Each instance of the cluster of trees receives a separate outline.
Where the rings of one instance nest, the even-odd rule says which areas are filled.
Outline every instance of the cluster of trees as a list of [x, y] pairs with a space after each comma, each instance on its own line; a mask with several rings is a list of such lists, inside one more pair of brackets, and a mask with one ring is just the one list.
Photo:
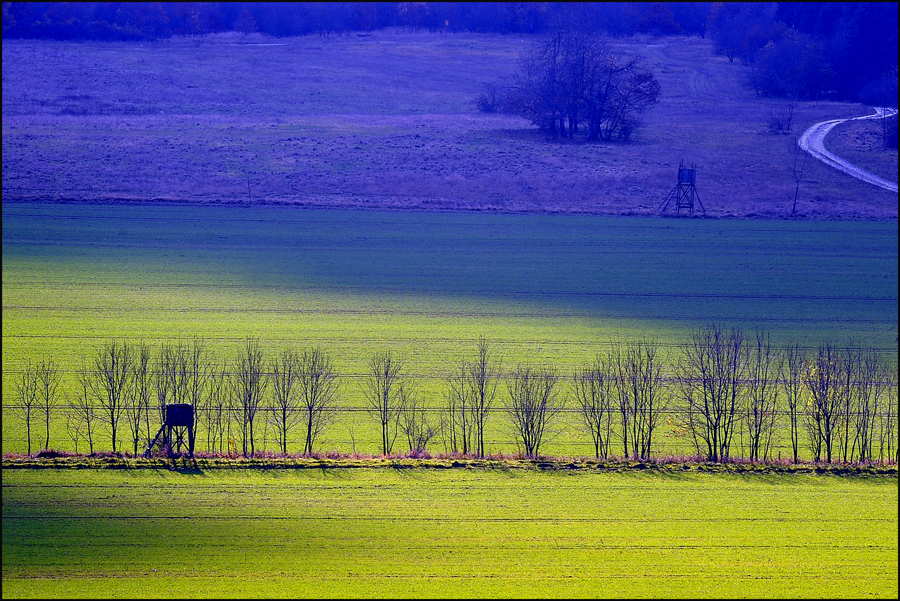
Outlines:
[[599, 37], [579, 27], [563, 27], [548, 38], [537, 43], [521, 58], [519, 68], [508, 83], [488, 87], [477, 101], [481, 111], [500, 110], [522, 116], [555, 137], [574, 138], [582, 132], [587, 140], [628, 139], [636, 126], [638, 115], [658, 101], [660, 86], [652, 73], [641, 68], [639, 58], [624, 59], [615, 55]]
[[897, 91], [896, 83], [898, 12], [896, 3], [852, 3], [808, 2], [804, 3], [618, 2], [400, 2], [3, 2], [3, 38], [139, 40], [232, 31], [262, 33], [280, 37], [319, 34], [372, 31], [392, 27], [435, 31], [516, 34], [553, 34], [562, 22], [577, 22], [585, 31], [616, 37], [638, 34], [711, 36], [717, 51], [732, 60], [738, 58], [753, 67], [752, 83], [760, 93], [814, 98], [825, 96], [896, 107]]
[[63, 39], [153, 39], [179, 35], [198, 35], [215, 32], [252, 30], [279, 37], [375, 30], [393, 27], [439, 31], [517, 34], [536, 34], [548, 31], [557, 19], [573, 15], [590, 28], [618, 37], [637, 33], [703, 35], [711, 3], [672, 2], [656, 4], [628, 2], [596, 3], [516, 2], [152, 2], [3, 2], [3, 36]]
[[770, 96], [809, 100], [825, 97], [862, 102], [880, 106], [897, 106], [898, 3], [809, 3], [716, 3], [711, 8], [708, 24], [710, 37], [714, 40], [716, 52], [733, 61], [736, 57], [750, 67], [750, 83], [758, 93]]
[[[552, 366], [521, 364], [508, 371], [483, 337], [472, 356], [461, 358], [446, 379], [443, 403], [428, 402], [399, 358], [389, 350], [373, 353], [361, 378], [365, 409], [380, 431], [380, 453], [393, 454], [398, 439], [404, 440], [411, 454], [422, 455], [431, 441], [441, 436], [446, 452], [485, 457], [489, 420], [503, 414], [522, 454], [535, 458], [562, 425], [564, 410], [577, 414], [597, 458], [606, 458], [620, 450], [623, 457], [650, 459], [660, 446], [661, 430], [690, 440], [697, 456], [720, 463], [742, 457], [754, 461], [773, 460], [774, 440], [789, 438], [793, 462], [799, 462], [804, 443], [814, 461], [845, 462], [898, 461], [896, 371], [875, 350], [823, 342], [813, 354], [796, 344], [777, 350], [767, 334], [712, 326], [695, 330], [680, 356], [669, 366], [660, 344], [650, 339], [619, 343], [565, 377]], [[164, 343], [154, 349], [144, 343], [106, 342], [78, 370], [76, 392], [61, 399], [61, 370], [50, 358], [30, 364], [17, 375], [14, 388], [31, 455], [33, 434], [39, 428], [44, 449], [50, 447], [51, 417], [64, 408], [67, 433], [75, 445], [86, 443], [92, 453], [101, 431], [106, 432], [116, 453], [122, 433], [136, 456], [163, 422], [167, 403], [191, 403], [195, 408], [195, 430], [204, 435], [208, 452], [237, 453], [256, 455], [260, 423], [273, 432], [279, 453], [289, 454], [289, 441], [302, 441], [302, 454], [314, 454], [319, 437], [343, 407], [342, 382], [329, 355], [320, 348], [287, 349], [267, 358], [255, 338], [247, 338], [228, 361], [215, 361], [201, 337], [188, 342]]]

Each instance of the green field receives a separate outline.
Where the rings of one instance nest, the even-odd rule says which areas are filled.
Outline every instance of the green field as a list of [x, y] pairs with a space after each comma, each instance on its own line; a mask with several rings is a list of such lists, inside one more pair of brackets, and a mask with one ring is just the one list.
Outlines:
[[897, 477], [845, 478], [834, 476], [558, 472], [512, 469], [396, 469], [384, 468], [281, 470], [3, 470], [3, 598], [339, 597], [478, 598], [501, 597], [656, 598], [693, 597], [897, 598]]
[[[813, 350], [823, 340], [854, 343], [878, 349], [894, 363], [897, 350], [897, 223], [674, 219], [590, 216], [304, 210], [279, 207], [112, 206], [4, 203], [3, 210], [3, 403], [10, 406], [13, 376], [29, 361], [50, 355], [63, 369], [64, 391], [72, 390], [76, 368], [104, 342], [114, 339], [155, 344], [201, 335], [219, 360], [231, 359], [245, 336], [257, 336], [267, 353], [319, 344], [333, 356], [343, 381], [342, 407], [362, 408], [361, 378], [369, 356], [377, 349], [391, 349], [404, 359], [408, 373], [419, 382], [432, 408], [442, 403], [446, 377], [462, 357], [473, 354], [476, 338], [483, 334], [509, 369], [521, 362], [552, 364], [565, 375], [617, 341], [655, 336], [673, 363], [693, 328], [715, 323], [768, 330], [778, 346], [795, 341]], [[321, 449], [377, 454], [377, 429], [366, 413], [347, 411], [325, 435]], [[579, 456], [593, 452], [572, 413], [546, 453]], [[516, 445], [502, 415], [493, 418], [489, 452], [514, 453]], [[22, 452], [24, 445], [21, 422], [4, 409], [3, 452]], [[661, 433], [660, 452], [690, 453], [685, 441]], [[50, 447], [72, 449], [59, 422]]]

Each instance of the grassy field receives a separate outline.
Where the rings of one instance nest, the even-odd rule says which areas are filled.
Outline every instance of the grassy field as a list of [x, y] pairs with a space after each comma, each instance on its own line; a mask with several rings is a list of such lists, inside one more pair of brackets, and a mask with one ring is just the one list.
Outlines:
[[[113, 339], [157, 344], [202, 336], [217, 360], [232, 359], [245, 336], [256, 336], [270, 356], [288, 344], [300, 349], [317, 344], [332, 354], [343, 381], [342, 407], [363, 408], [362, 379], [368, 357], [377, 349], [394, 349], [406, 363], [406, 371], [418, 380], [431, 408], [443, 403], [446, 378], [461, 358], [473, 354], [477, 337], [484, 335], [509, 370], [521, 362], [551, 364], [566, 375], [618, 341], [654, 335], [673, 365], [693, 328], [716, 323], [768, 330], [779, 347], [794, 341], [812, 349], [824, 340], [855, 343], [880, 350], [892, 362], [897, 353], [897, 223], [873, 222], [653, 219], [634, 217], [302, 210], [282, 207], [157, 207], [3, 203], [3, 406], [11, 405], [13, 377], [29, 361], [50, 355], [62, 366], [66, 393], [74, 392], [76, 369], [103, 343]], [[347, 411], [325, 435], [322, 449], [377, 454], [377, 431], [367, 413]], [[593, 452], [572, 413], [546, 453], [579, 456]], [[517, 447], [502, 413], [493, 419], [490, 452], [514, 453]], [[3, 423], [3, 453], [24, 450], [21, 419], [5, 411]], [[660, 435], [660, 451], [690, 452], [672, 426]], [[58, 420], [51, 447], [73, 450]]]
[[897, 477], [849, 478], [805, 475], [747, 476], [688, 473], [547, 472], [530, 469], [403, 469], [382, 468], [283, 470], [47, 470], [3, 469], [3, 598], [336, 597], [472, 598], [511, 597], [638, 598], [893, 598], [897, 598]]
[[[10, 40], [3, 43], [3, 199], [139, 202], [242, 203], [250, 197], [259, 202], [322, 207], [468, 209], [638, 215], [654, 214], [675, 183], [680, 160], [697, 165], [700, 200], [711, 216], [783, 218], [789, 216], [795, 187], [788, 151], [793, 136], [768, 133], [769, 116], [786, 108], [781, 100], [757, 97], [746, 84], [747, 68], [712, 54], [712, 40], [693, 38], [635, 38], [609, 41], [616, 55], [640, 55], [662, 85], [660, 103], [642, 117], [643, 124], [628, 144], [551, 142], [521, 118], [476, 112], [474, 101], [485, 85], [503, 80], [516, 69], [518, 55], [534, 41], [528, 37], [466, 34], [450, 35], [383, 31], [364, 36], [316, 36], [242, 43], [228, 35], [141, 43], [80, 43]], [[797, 214], [806, 219], [897, 219], [897, 195], [859, 181], [810, 159], [804, 169]], [[857, 164], [896, 179], [898, 153], [871, 146], [838, 128], [828, 142], [849, 147]], [[871, 114], [870, 106], [822, 101], [796, 105], [792, 135], [822, 120]]]

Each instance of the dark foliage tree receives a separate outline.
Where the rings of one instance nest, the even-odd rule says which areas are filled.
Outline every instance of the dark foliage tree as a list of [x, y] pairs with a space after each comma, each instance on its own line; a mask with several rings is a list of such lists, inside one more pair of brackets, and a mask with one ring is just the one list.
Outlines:
[[732, 63], [736, 57], [747, 63], [752, 63], [759, 49], [771, 40], [780, 38], [785, 26], [776, 17], [778, 7], [777, 3], [749, 2], [728, 2], [713, 4], [708, 23], [708, 31], [713, 40], [716, 54], [726, 56]]
[[647, 11], [636, 26], [637, 31], [641, 33], [646, 33], [657, 37], [667, 35], [678, 35], [683, 33], [683, 27], [675, 20], [675, 16], [669, 3], [657, 2], [651, 3]]
[[766, 96], [787, 98], [793, 100], [810, 100], [819, 98], [834, 89], [835, 82], [833, 72], [827, 60], [823, 43], [815, 37], [789, 29], [779, 39], [768, 41], [758, 52], [750, 72], [751, 84], [757, 93]]
[[843, 2], [839, 3], [818, 2], [814, 3], [779, 3], [777, 17], [788, 26], [815, 37], [824, 43], [829, 66], [834, 74], [834, 87], [837, 98], [867, 102], [872, 99], [863, 99], [865, 90], [898, 65], [898, 11], [896, 2]]
[[250, 11], [245, 8], [239, 15], [237, 20], [234, 25], [234, 30], [244, 35], [245, 36], [251, 33], [258, 31], [257, 23]]

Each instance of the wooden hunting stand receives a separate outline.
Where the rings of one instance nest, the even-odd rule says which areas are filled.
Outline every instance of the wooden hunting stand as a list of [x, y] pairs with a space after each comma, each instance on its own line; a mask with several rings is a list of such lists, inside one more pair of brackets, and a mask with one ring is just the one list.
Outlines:
[[695, 201], [699, 204], [700, 208], [705, 216], [705, 211], [696, 189], [696, 169], [693, 163], [689, 169], [681, 160], [678, 171], [678, 180], [676, 185], [663, 201], [658, 210], [661, 213], [665, 211], [672, 200], [675, 199], [675, 210], [677, 215], [682, 208], [686, 210], [693, 216]]
[[166, 404], [165, 420], [154, 438], [143, 455], [146, 459], [149, 456], [153, 447], [165, 432], [164, 440], [167, 444], [169, 458], [173, 458], [184, 447], [193, 460], [194, 443], [195, 439], [193, 426], [194, 422], [194, 408], [192, 404], [181, 403], [179, 404]]

